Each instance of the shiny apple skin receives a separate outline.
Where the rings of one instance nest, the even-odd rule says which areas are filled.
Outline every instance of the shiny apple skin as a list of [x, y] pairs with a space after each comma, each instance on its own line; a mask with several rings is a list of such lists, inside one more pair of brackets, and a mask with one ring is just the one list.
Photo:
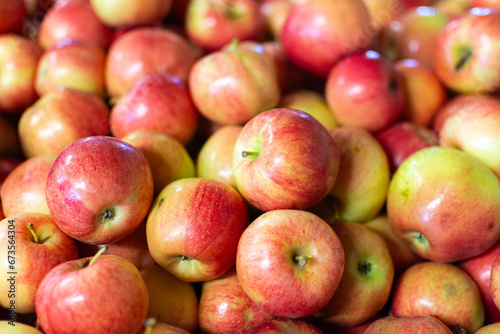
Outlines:
[[16, 321], [15, 326], [10, 325], [8, 320], [1, 320], [0, 323], [0, 330], [2, 333], [17, 334], [43, 334], [42, 332], [36, 329], [37, 328], [21, 323], [17, 322]]

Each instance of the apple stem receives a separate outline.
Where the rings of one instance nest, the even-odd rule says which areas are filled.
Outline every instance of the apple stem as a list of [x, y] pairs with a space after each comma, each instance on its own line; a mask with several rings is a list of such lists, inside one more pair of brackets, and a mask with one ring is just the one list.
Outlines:
[[98, 257], [108, 250], [108, 246], [107, 245], [105, 246], [100, 249], [99, 250], [94, 256], [89, 263], [88, 266], [90, 266], [96, 261]]
[[32, 223], [28, 223], [27, 226], [28, 229], [31, 233], [33, 237], [35, 243], [39, 243], [39, 239], [36, 233], [35, 232], [34, 228]]
[[236, 49], [239, 43], [239, 39], [235, 38], [233, 38], [228, 48], [228, 51], [232, 52], [236, 51]]
[[40, 322], [38, 317], [36, 320], [35, 327], [35, 329], [40, 330], [41, 328]]
[[258, 154], [257, 152], [249, 151], [242, 151], [241, 154], [242, 157], [245, 158], [249, 157], [250, 156], [257, 156]]
[[145, 322], [144, 320], [144, 325], [145, 329], [143, 334], [150, 334], [152, 331], [153, 326], [155, 326], [157, 322], [157, 320], [153, 317], [148, 317], [150, 318], [146, 318]]
[[306, 266], [307, 262], [307, 258], [301, 255], [297, 255], [299, 256], [294, 256], [294, 260], [299, 266], [304, 267]]

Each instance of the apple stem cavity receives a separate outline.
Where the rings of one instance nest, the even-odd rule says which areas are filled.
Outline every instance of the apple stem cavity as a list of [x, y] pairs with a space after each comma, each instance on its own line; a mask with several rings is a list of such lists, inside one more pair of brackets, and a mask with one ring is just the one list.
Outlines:
[[30, 231], [32, 236], [33, 236], [33, 240], [35, 243], [39, 243], [39, 240], [38, 236], [35, 231], [32, 223], [28, 223], [27, 226], [28, 230]]
[[111, 220], [116, 216], [116, 209], [112, 207], [108, 207], [110, 208], [107, 208], [100, 213], [98, 217], [99, 217], [99, 222], [102, 224], [106, 223]]
[[252, 157], [257, 157], [259, 153], [258, 152], [248, 151], [243, 151], [242, 150], [241, 155], [243, 158]]
[[107, 245], [99, 249], [99, 250], [90, 261], [88, 264], [88, 266], [91, 266], [97, 259], [99, 257], [105, 252], [108, 250], [108, 246]]
[[366, 261], [361, 261], [363, 262], [358, 263], [358, 270], [361, 274], [366, 276], [367, 275], [371, 272], [372, 268], [372, 264]]
[[157, 321], [157, 319], [153, 317], [150, 317], [145, 319], [144, 324], [145, 329], [143, 334], [149, 334], [152, 332], [152, 328], [156, 325]]
[[457, 72], [460, 71], [467, 63], [469, 61], [473, 54], [471, 48], [467, 46], [460, 46], [459, 48], [458, 46], [457, 54], [458, 58], [454, 69], [456, 73]]
[[183, 255], [180, 255], [181, 262], [182, 261], [188, 261], [193, 260], [193, 258]]
[[301, 267], [305, 267], [307, 263], [307, 258], [304, 256], [300, 255], [296, 255], [295, 257], [294, 255], [293, 261]]
[[412, 232], [410, 233], [412, 237], [412, 238], [421, 243], [423, 243], [427, 240], [426, 239], [422, 233], [418, 232]]

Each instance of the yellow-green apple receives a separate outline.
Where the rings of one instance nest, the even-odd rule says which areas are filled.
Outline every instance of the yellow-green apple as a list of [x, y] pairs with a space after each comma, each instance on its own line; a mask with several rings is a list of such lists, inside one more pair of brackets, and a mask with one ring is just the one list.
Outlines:
[[16, 113], [21, 113], [26, 108], [36, 101], [38, 97], [35, 91], [34, 81], [38, 62], [42, 54], [42, 51], [37, 44], [21, 36], [10, 34], [0, 35], [0, 111]]
[[16, 313], [24, 314], [35, 313], [35, 300], [39, 286], [45, 276], [56, 266], [67, 261], [78, 259], [77, 249], [73, 240], [60, 230], [49, 215], [38, 213], [21, 213], [3, 219], [0, 223], [0, 244], [5, 251], [5, 258], [0, 264], [2, 272], [0, 282], [0, 289], [4, 292], [0, 297], [0, 305], [6, 309], [14, 308]]
[[343, 126], [352, 126], [362, 128], [372, 132], [376, 132], [383, 129], [400, 117], [403, 111], [405, 100], [404, 89], [401, 79], [395, 69], [395, 65], [375, 51], [371, 50], [366, 52], [353, 54], [341, 60], [334, 66], [329, 74], [325, 88], [325, 94], [328, 105], [332, 111], [336, 120]]
[[314, 315], [319, 318], [338, 325], [347, 326], [353, 326], [361, 324], [376, 315], [386, 304], [390, 295], [394, 274], [394, 268], [390, 253], [384, 239], [376, 233], [359, 223], [351, 222], [337, 222], [331, 225], [343, 245], [345, 256], [345, 263], [342, 278], [333, 296], [325, 307]]
[[491, 278], [491, 272], [493, 264], [498, 256], [500, 255], [500, 242], [498, 242], [486, 251], [477, 256], [466, 260], [459, 263], [460, 268], [467, 272], [475, 282], [479, 289], [485, 310], [485, 323], [493, 323], [500, 322], [500, 310], [494, 302], [492, 296], [490, 288]]
[[426, 259], [445, 262], [453, 262], [466, 259], [480, 254], [488, 249], [500, 238], [500, 180], [485, 164], [467, 153], [455, 149], [436, 146], [423, 149], [409, 156], [396, 171], [390, 183], [387, 199], [387, 214], [395, 233], [407, 242], [417, 254]]
[[439, 109], [447, 100], [447, 93], [444, 87], [432, 69], [423, 63], [413, 59], [404, 59], [395, 63], [395, 68], [401, 78], [405, 94], [405, 100], [406, 102], [401, 119], [410, 121], [419, 126], [428, 127], [431, 125], [434, 116]]
[[320, 202], [332, 189], [338, 174], [340, 157], [339, 148], [326, 128], [313, 117], [306, 113], [295, 109], [278, 108], [266, 111], [252, 118], [243, 128], [236, 142], [233, 153], [232, 169], [238, 190], [248, 202], [258, 209], [264, 211], [279, 209], [296, 209], [305, 210]]
[[234, 39], [243, 40], [260, 40], [264, 31], [264, 17], [260, 10], [260, 6], [259, 2], [252, 0], [191, 0], [188, 5], [185, 22], [185, 28], [188, 38], [207, 52], [213, 52], [219, 50]]
[[80, 41], [76, 42], [69, 41], [60, 43], [50, 49], [44, 51], [38, 63], [35, 81], [35, 89], [38, 95], [42, 96], [48, 92], [57, 91], [63, 88], [71, 88], [82, 91], [97, 94], [95, 95], [104, 96], [104, 76], [106, 55], [104, 50], [99, 46], [89, 42]]
[[421, 262], [410, 267], [401, 275], [393, 289], [392, 301], [390, 307], [390, 315], [397, 317], [403, 317], [421, 315], [430, 315], [437, 318], [449, 327], [454, 325], [458, 325], [469, 333], [474, 333], [484, 324], [484, 309], [477, 286], [468, 274], [457, 266], [450, 264], [438, 262]]
[[275, 334], [279, 333], [302, 334], [323, 334], [323, 332], [313, 325], [303, 320], [282, 318], [280, 319], [275, 319], [259, 324], [244, 332], [246, 334]]
[[[173, 181], [184, 178], [196, 177], [195, 166], [193, 160], [184, 146], [184, 145], [172, 136], [152, 130], [147, 129], [145, 130], [138, 130], [131, 133], [122, 138], [123, 141], [128, 143], [139, 149], [145, 156], [151, 169], [154, 183], [155, 195], [159, 194], [167, 185]], [[172, 121], [177, 120], [173, 116]], [[165, 112], [165, 108], [161, 111]]]
[[12, 33], [17, 33], [21, 32], [23, 23], [26, 16], [26, 8], [24, 0], [9, 0], [7, 1], [2, 1], [0, 4], [0, 34]]
[[154, 202], [148, 217], [146, 230], [149, 249], [156, 262], [176, 277], [189, 282], [204, 281], [216, 278], [222, 275], [234, 265], [236, 260], [236, 252], [239, 238], [248, 224], [248, 211], [242, 198], [234, 188], [220, 181], [197, 178], [187, 178], [172, 182], [159, 193]]
[[49, 92], [24, 111], [19, 120], [18, 127], [18, 133], [24, 155], [28, 158], [48, 154], [58, 154], [68, 145], [78, 140], [90, 136], [109, 135], [109, 109], [105, 102], [97, 95], [68, 88], [60, 90]]
[[402, 272], [412, 265], [417, 263], [422, 262], [422, 258], [415, 254], [407, 243], [395, 234], [386, 215], [380, 215], [375, 218], [362, 224], [364, 226], [380, 235], [384, 240], [390, 253], [394, 268], [395, 277], [399, 277]]
[[158, 322], [157, 319], [151, 317], [144, 320], [144, 329], [142, 329], [136, 334], [190, 334], [189, 332], [181, 328], [163, 323]]
[[147, 25], [163, 20], [168, 14], [172, 6], [173, 0], [90, 0], [90, 3], [98, 18], [105, 24], [111, 27], [121, 27]]
[[157, 264], [141, 269], [141, 274], [147, 287], [149, 295], [149, 304], [147, 316], [156, 318], [160, 322], [181, 328], [191, 333], [197, 332], [198, 324], [198, 298], [194, 289], [191, 283], [182, 281], [169, 273]]
[[186, 39], [173, 31], [168, 29], [156, 27], [144, 27], [142, 28], [136, 28], [126, 32], [115, 40], [111, 45], [107, 55], [106, 61], [105, 80], [107, 91], [112, 97], [118, 97], [128, 92], [135, 82], [144, 77], [156, 72], [164, 72], [172, 75], [178, 77], [181, 81], [186, 82], [192, 66], [196, 62], [197, 55]]
[[42, 332], [37, 329], [36, 328], [22, 323], [16, 322], [15, 321], [15, 325], [10, 324], [8, 320], [1, 320], [0, 323], [0, 332], [4, 333], [17, 334], [42, 334]]
[[45, 194], [47, 177], [52, 166], [57, 157], [55, 154], [48, 154], [25, 160], [8, 175], [0, 189], [0, 193], [2, 208], [6, 217], [26, 212], [34, 212], [50, 214], [47, 204]]
[[138, 269], [131, 263], [122, 257], [111, 255], [101, 255], [99, 251], [93, 258], [83, 258], [63, 263], [55, 267], [48, 273], [40, 284], [36, 298], [36, 311], [41, 327], [46, 334], [78, 334], [82, 333], [123, 334], [136, 334], [141, 328], [147, 313], [149, 296], [146, 285]]
[[288, 16], [293, 6], [293, 2], [290, 0], [263, 0], [260, 6], [260, 10], [263, 16], [267, 31], [271, 36], [274, 40], [279, 41], [282, 30]]
[[311, 1], [300, 1], [295, 4], [288, 15], [281, 33], [281, 40], [285, 51], [291, 62], [313, 74], [319, 77], [326, 78], [334, 64], [343, 56], [368, 47], [375, 36], [365, 32], [369, 25], [370, 19], [369, 13], [362, 0], [342, 0], [338, 1], [322, 0], [313, 0]]
[[242, 129], [242, 126], [234, 125], [226, 125], [215, 132], [205, 141], [197, 156], [196, 165], [197, 176], [203, 178], [216, 180], [224, 182], [236, 188], [232, 167], [233, 148]]
[[[473, 0], [435, 0], [430, 6], [437, 9], [438, 12], [451, 19], [454, 19], [468, 10], [473, 7], [485, 7], [483, 6], [476, 6], [472, 5]], [[492, 1], [498, 1], [494, 0]]]
[[274, 317], [259, 307], [247, 296], [238, 280], [236, 272], [233, 268], [220, 277], [203, 283], [199, 305], [199, 319], [200, 331], [203, 333], [244, 333], [251, 328], [261, 323], [265, 322], [274, 318]]
[[241, 49], [237, 47], [237, 39], [231, 47], [211, 53], [198, 60], [194, 65], [189, 76], [189, 89], [194, 103], [201, 114], [213, 121], [223, 124], [241, 124], [246, 122], [256, 115], [277, 105], [280, 98], [280, 90], [275, 61], [267, 54], [257, 52], [248, 48]]
[[500, 1], [498, 0], [470, 0], [470, 6], [473, 7], [484, 7], [498, 9], [500, 10]]
[[12, 121], [10, 118], [4, 117], [0, 112], [0, 158], [22, 159], [23, 155], [20, 143], [16, 129], [16, 120]]
[[297, 109], [306, 112], [314, 117], [329, 131], [339, 127], [339, 126], [327, 104], [325, 97], [321, 94], [315, 91], [304, 89], [290, 92], [282, 96], [279, 107]]
[[74, 0], [59, 2], [50, 8], [41, 22], [37, 39], [40, 46], [44, 49], [48, 49], [65, 40], [82, 41], [87, 41], [96, 44], [105, 49], [109, 46], [111, 42], [112, 30], [101, 22], [97, 16], [88, 0]]
[[396, 317], [392, 316], [388, 316], [378, 319], [367, 328], [364, 334], [386, 333], [399, 334], [451, 334], [453, 333], [444, 323], [434, 316], [428, 315], [413, 315], [415, 316]]
[[[450, 109], [444, 117], [438, 133], [440, 145], [444, 147], [451, 147], [459, 149], [479, 159], [489, 166], [496, 175], [500, 178], [500, 158], [496, 153], [500, 148], [500, 99], [496, 97], [484, 95], [471, 95], [469, 96], [461, 95], [448, 103], [447, 109]], [[455, 107], [448, 105], [457, 103]]]
[[111, 132], [119, 139], [138, 130], [148, 129], [172, 136], [183, 144], [187, 144], [195, 134], [198, 123], [198, 115], [186, 85], [177, 78], [166, 73], [153, 73], [137, 81], [128, 92], [124, 94], [112, 108], [110, 119]]
[[363, 222], [374, 218], [380, 211], [385, 203], [390, 178], [389, 161], [383, 148], [374, 136], [369, 132], [361, 128], [342, 126], [330, 132], [340, 151], [340, 163], [338, 175], [334, 185], [328, 195], [335, 197], [337, 217], [342, 220]]
[[326, 306], [336, 290], [341, 280], [344, 269], [344, 249], [339, 238], [330, 226], [323, 220], [310, 212], [298, 210], [274, 210], [265, 213], [254, 220], [243, 233], [239, 241], [237, 253], [236, 268], [238, 279], [244, 291], [258, 306], [276, 317], [297, 318], [307, 317], [319, 311]]
[[476, 330], [475, 334], [495, 334], [500, 332], [500, 323], [494, 323], [481, 327], [477, 332]]
[[420, 150], [432, 146], [436, 146], [439, 142], [436, 133], [424, 126], [420, 126], [408, 121], [403, 121], [401, 122], [397, 122], [376, 134], [376, 138], [384, 149], [388, 157], [391, 173], [394, 173], [407, 157]]
[[61, 230], [73, 238], [86, 243], [99, 244], [108, 244], [123, 238], [132, 233], [141, 223], [148, 213], [153, 197], [153, 182], [151, 170], [146, 159], [140, 150], [131, 145], [112, 137], [104, 136], [95, 136], [81, 139], [67, 146], [58, 156], [51, 169], [47, 178], [46, 193], [46, 198], [50, 213]]
[[489, 93], [497, 91], [500, 87], [500, 65], [496, 60], [500, 55], [500, 48], [496, 47], [496, 35], [494, 31], [500, 30], [500, 12], [493, 9], [476, 7], [471, 9], [464, 14], [451, 21], [442, 29], [437, 38], [434, 50], [434, 69], [436, 74], [447, 87], [459, 93]]

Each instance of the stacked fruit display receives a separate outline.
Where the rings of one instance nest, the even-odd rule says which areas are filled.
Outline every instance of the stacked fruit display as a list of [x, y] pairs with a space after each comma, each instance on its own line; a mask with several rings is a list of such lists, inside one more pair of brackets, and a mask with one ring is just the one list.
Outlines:
[[495, 0], [0, 0], [0, 333], [93, 334], [232, 333], [500, 333], [500, 4]]

